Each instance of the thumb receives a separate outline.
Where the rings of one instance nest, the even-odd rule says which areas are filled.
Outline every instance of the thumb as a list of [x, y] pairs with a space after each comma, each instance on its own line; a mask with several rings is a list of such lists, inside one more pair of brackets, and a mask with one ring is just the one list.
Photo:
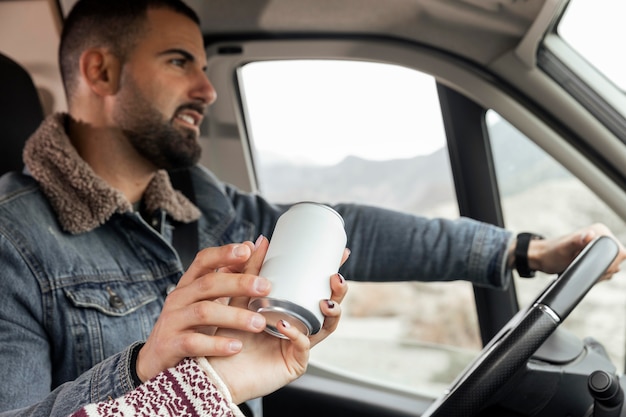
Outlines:
[[583, 248], [596, 238], [596, 232], [593, 230], [588, 230], [584, 232], [583, 232], [581, 236], [581, 244]]

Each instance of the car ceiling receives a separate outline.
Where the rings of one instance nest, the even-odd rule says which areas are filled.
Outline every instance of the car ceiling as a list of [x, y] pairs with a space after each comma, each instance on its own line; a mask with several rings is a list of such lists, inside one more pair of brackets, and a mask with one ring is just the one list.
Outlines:
[[[207, 40], [222, 39], [229, 37], [246, 38], [296, 36], [339, 36], [400, 39], [406, 42], [414, 42], [441, 49], [487, 65], [519, 44], [546, 3], [558, 3], [558, 0], [330, 0], [185, 0], [196, 11], [201, 19], [203, 32]], [[76, 0], [59, 0], [63, 14], [67, 13]]]

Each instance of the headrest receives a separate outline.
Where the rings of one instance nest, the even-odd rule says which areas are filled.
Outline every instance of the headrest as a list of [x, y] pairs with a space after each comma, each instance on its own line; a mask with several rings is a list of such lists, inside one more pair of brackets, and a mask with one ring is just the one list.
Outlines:
[[13, 170], [21, 171], [23, 167], [22, 156], [22, 150], [25, 142], [43, 120], [44, 115], [40, 99], [36, 88], [28, 72], [13, 60], [0, 53], [0, 175]]

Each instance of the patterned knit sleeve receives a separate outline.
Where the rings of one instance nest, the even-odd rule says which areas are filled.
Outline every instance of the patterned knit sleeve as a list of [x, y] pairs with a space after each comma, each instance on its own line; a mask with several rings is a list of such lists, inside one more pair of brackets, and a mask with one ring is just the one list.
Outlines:
[[128, 417], [141, 415], [158, 416], [215, 417], [245, 417], [239, 409], [232, 401], [229, 391], [205, 358], [184, 359], [178, 365], [163, 372], [122, 397], [88, 405], [75, 412], [71, 417]]

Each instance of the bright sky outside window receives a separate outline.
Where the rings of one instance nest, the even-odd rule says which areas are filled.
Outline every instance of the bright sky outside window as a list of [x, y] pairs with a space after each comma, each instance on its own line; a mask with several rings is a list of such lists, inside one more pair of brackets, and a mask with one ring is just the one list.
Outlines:
[[279, 160], [284, 157], [312, 165], [333, 165], [350, 155], [369, 160], [400, 159], [432, 153], [445, 145], [445, 136], [439, 106], [427, 97], [436, 97], [436, 84], [432, 77], [407, 68], [387, 64], [351, 61], [315, 60], [257, 62], [245, 65], [241, 71], [241, 79], [255, 148], [266, 157], [271, 156]]
[[626, 92], [626, 66], [623, 56], [623, 43], [626, 38], [626, 26], [623, 21], [626, 14], [626, 1], [622, 0], [571, 0], [558, 27], [558, 32], [560, 36], [583, 56], [588, 61], [621, 89]]

